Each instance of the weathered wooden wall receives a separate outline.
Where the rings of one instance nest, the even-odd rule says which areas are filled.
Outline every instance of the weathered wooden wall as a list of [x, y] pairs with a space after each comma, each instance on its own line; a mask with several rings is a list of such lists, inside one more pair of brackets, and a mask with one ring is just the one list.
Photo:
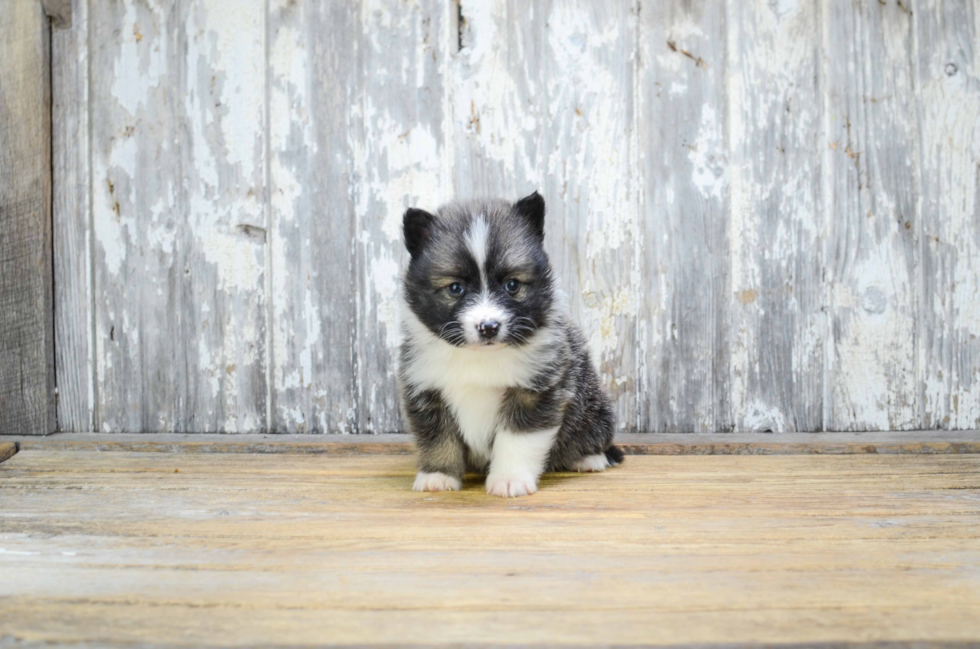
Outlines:
[[55, 403], [51, 201], [51, 151], [49, 25], [40, 3], [17, 0], [0, 0], [0, 434], [47, 434], [55, 430]]
[[72, 28], [53, 33], [58, 416], [62, 430], [164, 431], [387, 432], [401, 428], [392, 365], [398, 339], [397, 278], [406, 260], [400, 240], [400, 216], [407, 205], [434, 207], [448, 198], [492, 194], [516, 198], [537, 188], [549, 200], [548, 246], [616, 403], [622, 429], [645, 431], [964, 429], [980, 427], [980, 10], [975, 0], [483, 1], [421, 0], [236, 2], [232, 0], [73, 0]]

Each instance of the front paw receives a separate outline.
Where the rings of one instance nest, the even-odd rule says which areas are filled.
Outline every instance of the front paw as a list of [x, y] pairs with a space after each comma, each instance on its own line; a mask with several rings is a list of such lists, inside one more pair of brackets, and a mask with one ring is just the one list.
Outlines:
[[456, 478], [440, 472], [430, 472], [419, 471], [413, 485], [413, 491], [429, 491], [433, 492], [442, 491], [455, 491], [460, 490], [461, 486], [460, 480]]
[[513, 474], [509, 475], [501, 474], [496, 475], [494, 474], [489, 475], [486, 482], [486, 490], [488, 494], [501, 497], [515, 497], [533, 494], [537, 491], [537, 477], [532, 474], [529, 473], [525, 474]]

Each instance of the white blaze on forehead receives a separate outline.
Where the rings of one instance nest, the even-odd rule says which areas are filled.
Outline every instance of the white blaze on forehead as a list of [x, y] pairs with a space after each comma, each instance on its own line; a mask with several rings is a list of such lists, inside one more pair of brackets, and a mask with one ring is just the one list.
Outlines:
[[481, 278], [481, 291], [477, 300], [460, 314], [459, 318], [466, 341], [472, 344], [480, 342], [478, 331], [479, 325], [484, 322], [497, 322], [500, 326], [498, 333], [498, 339], [503, 338], [507, 332], [508, 316], [505, 310], [493, 302], [490, 292], [486, 269], [487, 253], [489, 241], [489, 225], [484, 214], [480, 214], [473, 221], [465, 237], [465, 242], [470, 253], [478, 265]]
[[481, 214], [475, 218], [466, 235], [465, 240], [467, 247], [474, 259], [477, 263], [481, 273], [481, 275], [485, 280], [485, 268], [489, 235], [489, 226], [485, 216]]

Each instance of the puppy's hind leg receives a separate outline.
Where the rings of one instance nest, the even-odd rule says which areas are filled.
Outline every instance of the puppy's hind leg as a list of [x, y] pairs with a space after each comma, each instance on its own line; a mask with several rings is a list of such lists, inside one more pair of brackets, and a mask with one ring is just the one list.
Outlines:
[[624, 462], [625, 454], [621, 448], [613, 445], [611, 445], [603, 452], [608, 462], [609, 466], [618, 466]]
[[610, 466], [610, 462], [605, 454], [596, 454], [581, 457], [572, 464], [571, 470], [581, 472], [598, 472], [603, 471]]

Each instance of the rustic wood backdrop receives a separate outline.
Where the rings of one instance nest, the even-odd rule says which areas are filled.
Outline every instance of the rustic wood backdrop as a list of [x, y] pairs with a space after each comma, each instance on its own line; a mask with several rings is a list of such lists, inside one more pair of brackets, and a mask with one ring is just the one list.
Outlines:
[[56, 429], [51, 227], [51, 88], [49, 72], [50, 30], [40, 4], [34, 1], [0, 0], [0, 434], [48, 433]]
[[406, 256], [400, 239], [400, 215], [409, 204], [432, 208], [453, 196], [498, 195], [516, 198], [537, 188], [548, 200], [547, 245], [615, 401], [623, 431], [964, 429], [980, 427], [980, 12], [976, 0], [719, 0], [403, 1], [74, 0], [70, 28], [52, 30], [55, 303], [58, 424], [62, 430], [157, 431], [389, 432], [401, 429], [393, 365], [399, 327], [396, 291]]

